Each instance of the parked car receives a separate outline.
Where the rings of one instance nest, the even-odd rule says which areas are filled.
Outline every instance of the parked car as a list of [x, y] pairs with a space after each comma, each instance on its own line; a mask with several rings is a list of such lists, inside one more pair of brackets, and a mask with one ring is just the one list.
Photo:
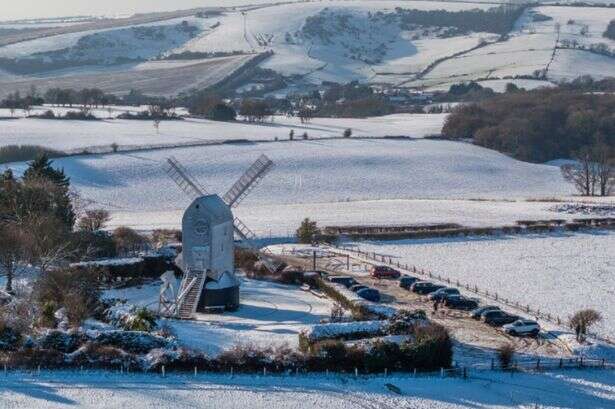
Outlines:
[[490, 311], [483, 314], [482, 319], [487, 324], [494, 326], [501, 326], [505, 324], [509, 324], [514, 322], [520, 318], [519, 316], [513, 315], [500, 310], [499, 311]]
[[357, 284], [350, 287], [350, 290], [354, 292], [357, 292], [363, 289], [370, 288], [366, 286], [361, 284]]
[[409, 290], [412, 284], [418, 281], [418, 278], [409, 276], [404, 276], [400, 278], [399, 286], [402, 288]]
[[489, 306], [485, 306], [479, 307], [471, 311], [470, 316], [472, 318], [478, 320], [480, 320], [484, 314], [490, 311], [499, 311], [500, 307], [495, 306], [491, 305], [487, 305]]
[[374, 265], [370, 270], [370, 275], [375, 278], [381, 279], [382, 278], [390, 278], [397, 279], [402, 275], [399, 271], [387, 266], [378, 265]]
[[413, 284], [412, 285], [410, 289], [414, 292], [418, 294], [428, 294], [438, 290], [442, 288], [444, 288], [444, 286], [425, 281], [418, 281]]
[[360, 297], [365, 299], [369, 301], [378, 302], [380, 301], [380, 294], [378, 290], [370, 288], [366, 288], [358, 291], [357, 293]]
[[329, 276], [328, 278], [330, 282], [344, 285], [345, 287], [349, 288], [354, 285], [358, 284], [356, 280], [352, 277], [348, 276]]
[[448, 287], [445, 288], [442, 288], [435, 291], [429, 294], [428, 298], [431, 300], [444, 300], [450, 296], [456, 295], [460, 295], [459, 289]]
[[449, 295], [444, 301], [445, 306], [455, 309], [464, 310], [472, 310], [478, 307], [479, 301], [475, 299], [470, 298], [459, 295]]
[[527, 335], [536, 336], [540, 331], [540, 326], [537, 322], [533, 320], [524, 319], [520, 319], [508, 324], [502, 326], [503, 330], [508, 334], [515, 336]]

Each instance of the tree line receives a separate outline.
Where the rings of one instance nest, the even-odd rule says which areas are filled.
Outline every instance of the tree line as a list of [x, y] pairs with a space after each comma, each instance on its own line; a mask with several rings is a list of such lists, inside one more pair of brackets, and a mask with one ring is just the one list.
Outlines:
[[557, 88], [510, 92], [477, 103], [459, 106], [446, 120], [441, 134], [452, 139], [472, 139], [475, 144], [502, 152], [521, 160], [533, 162], [544, 162], [556, 159], [573, 159], [574, 163], [562, 167], [563, 176], [575, 185], [582, 195], [607, 195], [611, 193], [615, 178], [615, 95], [606, 93], [592, 93], [584, 91]]
[[400, 19], [402, 27], [410, 28], [414, 25], [441, 27], [453, 27], [463, 32], [489, 32], [504, 35], [513, 29], [515, 23], [522, 14], [527, 6], [509, 6], [494, 7], [487, 10], [476, 9], [456, 11], [438, 10], [427, 10], [407, 9], [397, 8], [396, 12]]

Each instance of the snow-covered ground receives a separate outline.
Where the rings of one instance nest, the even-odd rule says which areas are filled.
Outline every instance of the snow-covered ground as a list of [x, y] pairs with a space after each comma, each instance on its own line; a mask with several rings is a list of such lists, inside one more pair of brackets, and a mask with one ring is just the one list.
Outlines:
[[[106, 372], [44, 372], [36, 377], [25, 373], [9, 373], [0, 386], [0, 395], [3, 406], [14, 408], [39, 408], [43, 409], [73, 407], [103, 408], [128, 406], [135, 409], [147, 408], [210, 407], [225, 409], [250, 407], [255, 409], [368, 408], [458, 409], [463, 408], [573, 408], [577, 409], [612, 408], [615, 404], [615, 384], [612, 370], [573, 371], [515, 375], [487, 372], [470, 373], [471, 378], [467, 380], [434, 376], [414, 378], [400, 375], [367, 377], [308, 375], [297, 376], [209, 375], [168, 375], [164, 379], [160, 375], [126, 374], [122, 375]], [[401, 392], [400, 396], [389, 389], [386, 384], [397, 386]]]
[[[109, 155], [96, 155], [62, 158], [55, 161], [56, 166], [63, 168], [71, 178], [72, 185], [82, 193], [84, 197], [122, 209], [145, 210], [175, 209], [185, 204], [176, 187], [164, 171], [165, 158], [173, 155], [211, 192], [223, 193], [261, 153], [267, 154], [277, 165], [256, 191], [245, 200], [246, 205], [336, 202], [356, 200], [426, 198], [502, 198], [547, 197], [571, 194], [574, 190], [561, 178], [559, 167], [521, 162], [496, 152], [467, 143], [427, 140], [354, 139], [244, 144], [232, 144]], [[19, 164], [16, 169], [23, 169], [25, 165]]]
[[[242, 278], [240, 290], [241, 305], [239, 311], [220, 314], [195, 314], [196, 319], [190, 321], [168, 320], [167, 323], [176, 336], [181, 345], [213, 355], [238, 345], [254, 345], [260, 347], [274, 347], [286, 345], [293, 348], [298, 347], [298, 333], [303, 329], [319, 322], [323, 319], [329, 317], [332, 303], [329, 299], [317, 297], [311, 293], [303, 291], [298, 287]], [[132, 287], [124, 289], [105, 291], [105, 297], [127, 299], [130, 304], [149, 307], [154, 310], [158, 308], [159, 282], [142, 286], [138, 288]]]
[[[300, 139], [306, 131], [310, 138], [341, 137], [346, 129], [350, 128], [354, 136], [382, 137], [387, 136], [406, 136], [418, 138], [428, 135], [439, 134], [447, 114], [397, 114], [388, 116], [360, 119], [332, 118], [315, 118], [307, 124], [301, 124], [298, 118], [274, 117], [273, 121], [260, 124], [252, 124], [239, 121], [230, 123], [187, 118], [182, 121], [165, 121], [160, 124], [158, 132], [154, 129], [153, 121], [127, 120], [76, 121], [29, 119], [1, 120], [0, 125], [0, 145], [21, 144], [38, 145], [59, 150], [76, 150], [80, 148], [112, 144], [138, 146], [195, 142], [220, 142], [228, 140], [272, 141], [276, 138], [283, 140], [288, 140], [290, 131], [294, 130], [296, 139]], [[116, 116], [127, 111], [133, 112], [136, 108], [113, 107], [110, 116]], [[98, 117], [106, 119], [109, 115], [108, 109], [96, 109], [91, 112]], [[0, 110], [0, 117], [11, 117], [9, 110]], [[53, 107], [53, 111], [62, 112], [68, 109]], [[186, 113], [178, 110], [179, 114]]]
[[430, 270], [445, 277], [476, 285], [485, 290], [560, 317], [565, 320], [579, 309], [594, 308], [603, 314], [604, 320], [597, 328], [598, 332], [613, 337], [615, 333], [615, 304], [613, 300], [615, 285], [615, 232], [592, 230], [578, 233], [567, 232], [513, 236], [499, 236], [460, 238], [444, 238], [425, 240], [406, 240], [390, 242], [375, 242], [367, 241], [357, 243], [362, 249], [395, 256], [405, 263]]

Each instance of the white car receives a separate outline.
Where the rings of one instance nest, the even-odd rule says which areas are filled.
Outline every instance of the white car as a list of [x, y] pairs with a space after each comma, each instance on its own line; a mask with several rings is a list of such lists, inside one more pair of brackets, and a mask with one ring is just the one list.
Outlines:
[[502, 328], [506, 333], [514, 336], [519, 335], [529, 335], [536, 336], [540, 331], [540, 325], [536, 321], [524, 319], [520, 319], [510, 324], [503, 325]]

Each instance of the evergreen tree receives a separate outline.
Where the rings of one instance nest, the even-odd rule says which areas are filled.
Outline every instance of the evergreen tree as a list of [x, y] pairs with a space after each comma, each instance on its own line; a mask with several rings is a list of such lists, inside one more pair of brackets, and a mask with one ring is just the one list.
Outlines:
[[54, 169], [52, 166], [53, 163], [46, 154], [42, 154], [36, 159], [30, 163], [28, 168], [24, 174], [24, 181], [27, 182], [36, 179], [43, 178], [48, 180], [59, 186], [68, 188], [70, 184], [70, 179], [65, 174], [63, 169], [61, 170]]
[[27, 213], [48, 214], [54, 216], [61, 224], [65, 226], [66, 231], [71, 231], [75, 223], [75, 215], [71, 200], [69, 193], [70, 182], [70, 178], [65, 175], [64, 170], [57, 170], [52, 167], [53, 162], [46, 155], [42, 155], [32, 162], [31, 162], [23, 177], [23, 185], [21, 189], [21, 198], [16, 202], [23, 204], [17, 211], [24, 217]]

